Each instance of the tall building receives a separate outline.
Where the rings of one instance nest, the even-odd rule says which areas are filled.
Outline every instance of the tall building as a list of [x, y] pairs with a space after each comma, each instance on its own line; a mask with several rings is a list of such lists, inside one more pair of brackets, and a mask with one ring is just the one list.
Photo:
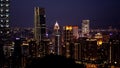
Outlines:
[[63, 50], [63, 55], [64, 55], [69, 58], [70, 56], [71, 58], [71, 52], [74, 52], [70, 50], [72, 49], [72, 46], [71, 45], [73, 41], [73, 27], [71, 26], [65, 26], [63, 27], [64, 33], [63, 32], [64, 38], [64, 43], [65, 47], [63, 47], [62, 52]]
[[82, 37], [88, 37], [89, 35], [90, 30], [89, 29], [89, 24], [90, 20], [82, 20]]
[[4, 58], [5, 58], [4, 54], [3, 47], [8, 44], [9, 40], [8, 42], [10, 36], [9, 32], [10, 34], [10, 32], [9, 28], [10, 30], [9, 25], [10, 21], [9, 20], [9, 16], [10, 12], [9, 9], [10, 5], [9, 2], [11, 1], [7, 0], [0, 0], [0, 68], [2, 68], [3, 65], [5, 61]]
[[78, 39], [79, 37], [79, 32], [78, 34], [79, 28], [78, 26], [73, 26], [73, 35], [75, 39]]
[[0, 40], [6, 41], [7, 40], [8, 40], [10, 33], [9, 35], [10, 31], [9, 29], [10, 29], [9, 25], [10, 21], [9, 20], [10, 18], [9, 13], [10, 15], [9, 6], [10, 8], [9, 2], [11, 1], [7, 0], [0, 0]]
[[60, 29], [58, 22], [56, 21], [55, 25], [54, 26], [54, 32], [55, 38], [54, 42], [56, 43], [54, 43], [55, 49], [55, 53], [58, 55], [62, 54], [61, 53], [61, 42]]
[[[43, 51], [41, 52], [42, 54], [44, 50], [44, 46], [45, 46], [43, 42], [45, 38], [46, 34], [46, 22], [45, 9], [44, 8], [36, 7], [34, 9], [34, 30], [35, 34], [33, 35], [35, 35], [35, 39], [38, 46], [38, 52]], [[42, 50], [41, 51], [41, 49], [42, 49]]]
[[36, 7], [34, 9], [34, 13], [35, 17], [34, 15], [34, 20], [35, 24], [34, 22], [35, 34], [35, 39], [37, 42], [38, 44], [43, 38], [44, 36], [45, 38], [46, 30], [46, 22], [45, 9], [44, 8]]
[[113, 65], [120, 66], [120, 37], [119, 33], [117, 34], [115, 34], [110, 37], [109, 42], [109, 63]]
[[71, 26], [65, 26], [63, 27], [64, 33], [64, 42], [68, 42], [72, 41], [73, 37], [73, 27]]

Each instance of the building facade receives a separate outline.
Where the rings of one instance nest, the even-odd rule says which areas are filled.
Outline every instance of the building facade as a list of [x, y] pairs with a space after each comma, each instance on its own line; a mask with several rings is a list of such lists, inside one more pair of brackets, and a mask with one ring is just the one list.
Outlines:
[[[5, 56], [4, 58], [5, 49], [4, 51], [5, 46], [9, 44], [9, 41], [8, 41], [10, 38], [10, 25], [9, 27], [10, 20], [9, 22], [10, 16], [9, 15], [10, 13], [9, 8], [10, 10], [9, 6], [10, 8], [10, 0], [0, 0], [0, 68], [2, 68], [3, 64], [7, 62], [4, 60]], [[7, 46], [7, 48], [8, 48], [8, 47]], [[8, 50], [7, 49], [7, 51], [8, 51]]]
[[11, 1], [8, 0], [0, 0], [0, 36], [1, 40], [5, 41], [8, 40], [10, 33], [9, 35], [10, 31], [9, 29], [10, 29], [9, 25], [10, 21], [9, 18], [10, 20], [10, 15], [9, 17], [10, 12], [9, 8], [10, 6], [9, 2]]
[[90, 20], [82, 20], [82, 37], [88, 37], [89, 35], [90, 30], [89, 29], [89, 24]]

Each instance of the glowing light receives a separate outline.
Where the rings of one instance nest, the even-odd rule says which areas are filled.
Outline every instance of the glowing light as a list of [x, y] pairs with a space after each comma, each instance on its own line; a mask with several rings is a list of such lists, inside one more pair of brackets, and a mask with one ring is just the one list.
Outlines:
[[87, 63], [86, 68], [97, 68], [97, 65], [95, 64], [88, 64]]
[[30, 44], [26, 43], [21, 44], [24, 46], [24, 45], [28, 46]]
[[20, 40], [20, 38], [16, 38], [16, 40]]
[[66, 30], [72, 30], [72, 26], [66, 26]]
[[102, 40], [98, 40], [97, 43], [98, 46], [102, 45]]
[[55, 30], [59, 30], [60, 28], [58, 22], [56, 21], [54, 28]]

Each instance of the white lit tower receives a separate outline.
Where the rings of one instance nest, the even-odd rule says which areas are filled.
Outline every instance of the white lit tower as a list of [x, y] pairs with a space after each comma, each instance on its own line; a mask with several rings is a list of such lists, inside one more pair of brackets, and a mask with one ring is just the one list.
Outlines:
[[56, 50], [54, 50], [57, 55], [60, 55], [61, 51], [61, 44], [60, 46], [61, 41], [60, 32], [60, 28], [58, 23], [57, 20], [54, 26], [54, 32], [55, 38], [54, 43], [55, 41], [54, 46], [55, 46], [54, 49]]
[[82, 37], [88, 37], [89, 35], [90, 30], [89, 29], [89, 24], [90, 20], [82, 20]]

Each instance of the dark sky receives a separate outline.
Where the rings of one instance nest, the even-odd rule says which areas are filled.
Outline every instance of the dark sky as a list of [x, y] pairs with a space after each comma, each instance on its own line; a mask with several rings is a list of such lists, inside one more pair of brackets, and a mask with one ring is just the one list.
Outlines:
[[112, 25], [114, 27], [119, 28], [120, 24], [120, 0], [11, 0], [11, 9], [10, 7], [11, 13], [11, 26], [24, 27], [33, 27], [34, 25], [34, 8], [35, 6], [39, 6], [45, 8], [46, 12], [46, 22], [48, 27], [55, 24], [56, 20], [58, 21], [58, 22], [61, 26], [66, 25], [77, 25], [81, 27], [81, 23], [83, 19], [89, 19], [90, 21], [90, 27], [93, 28], [99, 28], [97, 27], [105, 28], [103, 27], [108, 28], [108, 26]]

